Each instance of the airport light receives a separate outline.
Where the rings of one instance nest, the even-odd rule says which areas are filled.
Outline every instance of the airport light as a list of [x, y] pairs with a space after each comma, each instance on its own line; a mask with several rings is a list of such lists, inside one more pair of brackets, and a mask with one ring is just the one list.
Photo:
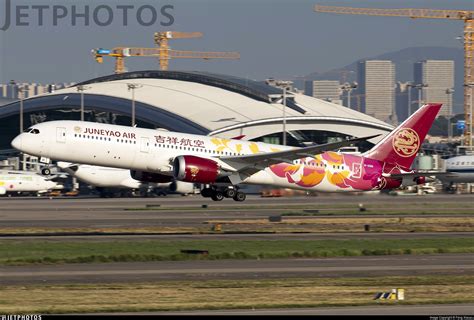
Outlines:
[[351, 106], [351, 92], [352, 90], [357, 88], [359, 83], [355, 82], [350, 83], [346, 82], [341, 87], [342, 90], [346, 92], [348, 97], [347, 100], [347, 106], [350, 110]]
[[135, 89], [141, 88], [142, 86], [143, 85], [129, 83], [127, 84], [128, 90], [128, 91], [132, 91], [132, 122], [131, 124], [133, 128], [135, 125], [135, 111], [136, 107], [135, 100]]
[[78, 92], [80, 92], [81, 96], [81, 121], [84, 121], [84, 91], [90, 88], [83, 85], [79, 85], [76, 87]]
[[406, 84], [407, 88], [408, 100], [408, 114], [407, 118], [410, 117], [412, 112], [411, 111], [412, 104], [411, 97], [411, 90], [414, 86], [413, 82], [407, 82]]
[[[422, 89], [428, 87], [428, 84], [417, 84], [413, 86], [414, 88], [418, 89], [418, 109], [420, 109], [422, 105], [421, 106], [422, 102], [421, 96], [422, 94]], [[410, 113], [409, 116], [411, 115]]]
[[272, 78], [269, 79], [267, 79], [266, 83], [274, 87], [282, 89], [282, 102], [283, 124], [283, 131], [282, 129], [283, 137], [283, 145], [287, 144], [286, 120], [287, 95], [287, 92], [290, 88], [290, 91], [294, 81], [276, 80]]
[[23, 132], [24, 128], [23, 113], [24, 107], [23, 103], [24, 97], [25, 88], [23, 87], [18, 87], [17, 90], [18, 94], [19, 92], [20, 104], [20, 134]]
[[294, 83], [291, 81], [276, 81], [276, 85], [281, 88], [282, 88], [282, 94], [283, 122], [283, 145], [286, 146], [287, 144], [286, 120], [286, 116], [287, 96], [287, 91], [291, 86]]

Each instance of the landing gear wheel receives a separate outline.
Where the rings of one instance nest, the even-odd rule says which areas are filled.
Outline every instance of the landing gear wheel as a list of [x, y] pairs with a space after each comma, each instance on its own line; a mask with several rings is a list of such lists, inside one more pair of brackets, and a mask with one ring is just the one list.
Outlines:
[[205, 188], [201, 190], [201, 195], [206, 198], [212, 197], [213, 193], [213, 190], [210, 188]]
[[50, 169], [46, 167], [47, 168], [43, 168], [41, 171], [41, 174], [47, 176], [51, 174], [51, 170]]
[[224, 194], [222, 192], [218, 191], [216, 191], [211, 197], [213, 201], [222, 201], [224, 198]]
[[235, 201], [242, 202], [246, 200], [246, 194], [242, 192], [237, 192], [235, 196], [233, 198]]
[[232, 188], [229, 188], [225, 190], [224, 194], [226, 198], [233, 198], [235, 197], [237, 192], [236, 190]]

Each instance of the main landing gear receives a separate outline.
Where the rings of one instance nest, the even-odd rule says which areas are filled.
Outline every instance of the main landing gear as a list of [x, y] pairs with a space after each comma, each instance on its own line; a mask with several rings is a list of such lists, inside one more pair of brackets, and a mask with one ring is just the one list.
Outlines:
[[241, 202], [245, 201], [246, 197], [245, 193], [240, 191], [235, 187], [218, 188], [214, 187], [208, 187], [201, 190], [201, 194], [203, 197], [210, 198], [214, 201], [221, 201], [225, 198], [233, 198], [235, 202], [236, 201]]

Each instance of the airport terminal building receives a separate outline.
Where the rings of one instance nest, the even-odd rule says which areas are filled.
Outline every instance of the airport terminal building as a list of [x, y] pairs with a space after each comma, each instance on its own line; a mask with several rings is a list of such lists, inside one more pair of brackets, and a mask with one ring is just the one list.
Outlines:
[[[345, 107], [300, 94], [287, 93], [285, 112], [283, 108], [283, 90], [259, 82], [232, 76], [198, 72], [164, 71], [149, 70], [113, 75], [92, 79], [67, 88], [23, 100], [24, 128], [40, 122], [56, 120], [80, 120], [81, 106], [81, 95], [83, 99], [85, 121], [99, 122], [131, 126], [132, 105], [135, 104], [137, 126], [147, 128], [160, 128], [166, 130], [230, 138], [245, 135], [246, 140], [262, 141], [272, 143], [282, 143], [283, 119], [285, 118], [289, 145], [299, 145], [331, 142], [348, 137], [357, 137], [388, 133], [393, 127], [379, 120]], [[4, 153], [15, 153], [11, 150], [10, 141], [20, 132], [20, 100], [0, 107], [0, 122], [2, 130], [0, 141], [0, 149]], [[382, 138], [378, 137], [359, 146], [363, 151]]]

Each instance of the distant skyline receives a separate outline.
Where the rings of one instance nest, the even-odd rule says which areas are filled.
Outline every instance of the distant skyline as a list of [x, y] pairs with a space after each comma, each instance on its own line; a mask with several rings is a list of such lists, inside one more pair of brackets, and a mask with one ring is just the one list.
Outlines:
[[[182, 70], [196, 70], [227, 74], [258, 80], [262, 80], [269, 77], [290, 79], [307, 75], [313, 72], [322, 72], [343, 66], [365, 57], [369, 57], [409, 47], [436, 46], [462, 48], [462, 43], [455, 38], [462, 35], [463, 21], [419, 19], [415, 20], [401, 17], [378, 17], [326, 14], [312, 11], [315, 4], [361, 7], [455, 9], [474, 10], [474, 0], [443, 1], [439, 0], [365, 0], [361, 1], [339, 0], [240, 0], [169, 0], [165, 1], [123, 0], [94, 1], [22, 0], [20, 4], [29, 5], [47, 4], [106, 5], [151, 5], [158, 8], [167, 4], [173, 5], [174, 24], [169, 27], [156, 26], [145, 27], [133, 22], [127, 27], [116, 24], [106, 27], [73, 27], [69, 25], [36, 27], [13, 27], [7, 31], [0, 31], [0, 82], [5, 83], [12, 79], [22, 82], [76, 82], [113, 73], [113, 59], [105, 59], [105, 64], [96, 64], [90, 51], [97, 47], [110, 48], [118, 46], [130, 46], [153, 47], [153, 33], [157, 31], [199, 31], [204, 33], [203, 38], [171, 41], [171, 46], [177, 49], [203, 51], [239, 51], [242, 59], [234, 61], [171, 60], [169, 69]], [[150, 58], [128, 58], [125, 63], [130, 70], [158, 69], [157, 60]], [[4, 0], [0, 0], [0, 7], [3, 11]], [[4, 22], [0, 15], [0, 24]]]

